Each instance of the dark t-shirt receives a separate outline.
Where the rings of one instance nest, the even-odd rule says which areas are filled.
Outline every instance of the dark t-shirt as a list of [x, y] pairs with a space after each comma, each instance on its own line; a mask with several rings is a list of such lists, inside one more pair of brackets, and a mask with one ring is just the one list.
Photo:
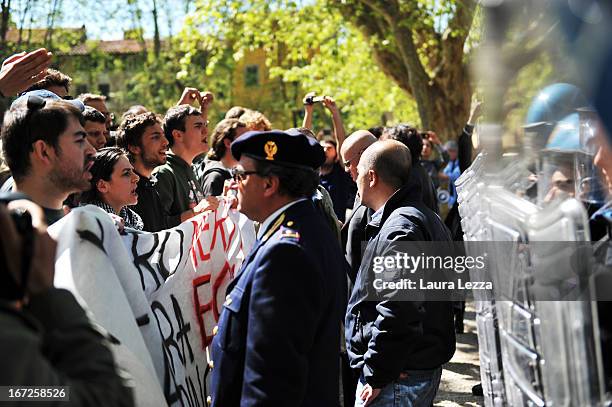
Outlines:
[[49, 226], [61, 219], [63, 216], [64, 218], [64, 213], [63, 209], [53, 209], [42, 207], [46, 220], [46, 221]]
[[170, 228], [168, 227], [168, 218], [164, 212], [159, 195], [154, 186], [157, 180], [154, 176], [148, 178], [138, 173], [140, 178], [138, 182], [136, 191], [138, 195], [138, 203], [130, 208], [138, 214], [142, 219], [144, 225], [143, 230], [149, 232], [156, 232]]
[[345, 222], [346, 210], [348, 208], [352, 208], [355, 198], [357, 188], [355, 184], [348, 173], [343, 170], [340, 164], [336, 162], [331, 172], [325, 175], [321, 175], [320, 179], [320, 183], [330, 194], [333, 204], [335, 214], [341, 222]]
[[181, 223], [180, 219], [182, 213], [196, 206], [204, 197], [191, 166], [181, 158], [173, 154], [168, 154], [167, 163], [155, 169], [154, 174], [157, 178], [157, 182], [154, 186], [158, 193], [168, 223], [168, 227], [175, 227]]
[[194, 169], [203, 193], [205, 197], [212, 196], [218, 196], [222, 195], [223, 191], [224, 182], [231, 178], [231, 172], [219, 161], [211, 160], [207, 160], [199, 164], [199, 168]]

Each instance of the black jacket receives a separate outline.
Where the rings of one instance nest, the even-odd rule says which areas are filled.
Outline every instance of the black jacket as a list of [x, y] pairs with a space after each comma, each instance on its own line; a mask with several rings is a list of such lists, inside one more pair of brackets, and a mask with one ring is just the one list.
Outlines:
[[138, 195], [138, 203], [130, 208], [136, 212], [142, 219], [144, 226], [143, 230], [149, 232], [156, 232], [170, 228], [168, 227], [168, 218], [163, 209], [159, 195], [154, 186], [156, 182], [155, 176], [148, 178], [138, 173], [140, 178], [138, 182], [136, 191]]
[[354, 284], [361, 262], [363, 247], [366, 244], [365, 231], [366, 226], [370, 221], [373, 211], [360, 203], [359, 195], [355, 199], [353, 210], [341, 229], [341, 233], [342, 247], [344, 248], [345, 258], [349, 266], [349, 276], [351, 284]]
[[450, 360], [455, 350], [455, 338], [451, 302], [403, 301], [370, 301], [368, 285], [371, 278], [370, 271], [374, 256], [391, 255], [398, 242], [424, 242], [431, 241], [444, 242], [450, 247], [450, 235], [440, 218], [417, 199], [411, 198], [420, 196], [414, 185], [407, 185], [395, 193], [386, 203], [381, 218], [370, 222], [366, 227], [367, 245], [347, 310], [345, 329], [347, 349], [352, 367], [363, 371], [366, 382], [375, 388], [381, 388], [396, 379], [403, 370], [435, 369]]
[[[115, 364], [109, 343], [92, 324], [72, 294], [66, 290], [52, 288], [43, 293], [31, 297], [28, 305], [22, 310], [17, 310], [0, 300], [0, 357], [4, 366], [0, 371], [0, 383], [18, 388], [26, 386], [69, 386], [69, 401], [65, 405], [84, 406], [134, 406], [134, 401], [131, 389]], [[64, 403], [16, 403], [8, 405], [64, 405]]]
[[434, 184], [426, 169], [421, 165], [421, 161], [413, 161], [411, 178], [420, 185], [422, 200], [426, 207], [439, 214], [438, 202], [436, 189], [434, 188]]
[[212, 373], [212, 406], [305, 406], [330, 407], [338, 405], [341, 319], [345, 309], [346, 297], [342, 259], [338, 241], [310, 200], [304, 200], [289, 207], [276, 219], [254, 246], [227, 290], [228, 294], [221, 313], [212, 345], [213, 368]]

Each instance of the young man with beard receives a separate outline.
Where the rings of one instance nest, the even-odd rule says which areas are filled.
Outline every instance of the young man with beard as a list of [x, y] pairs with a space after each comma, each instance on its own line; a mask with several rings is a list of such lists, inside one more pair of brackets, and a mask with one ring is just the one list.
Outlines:
[[167, 157], [168, 141], [164, 135], [160, 121], [154, 113], [147, 112], [138, 115], [128, 116], [121, 125], [118, 131], [118, 144], [127, 151], [135, 173], [140, 177], [137, 185], [138, 203], [131, 208], [142, 217], [144, 226], [143, 230], [150, 232], [157, 232], [169, 228], [169, 222], [172, 221], [165, 213], [158, 193], [154, 186], [157, 181], [152, 173], [155, 168], [166, 163]]
[[93, 162], [95, 150], [87, 140], [87, 134], [83, 128], [82, 105], [79, 101], [63, 101], [56, 96], [45, 99], [37, 95], [37, 91], [33, 91], [17, 99], [5, 116], [1, 134], [4, 156], [15, 181], [15, 190], [28, 195], [31, 200], [42, 207], [48, 224], [52, 224], [63, 216], [62, 203], [71, 193], [84, 191], [90, 188], [90, 180], [92, 176], [89, 170]]
[[207, 136], [208, 121], [199, 109], [184, 104], [170, 108], [164, 117], [163, 126], [164, 134], [172, 151], [168, 153], [166, 163], [154, 171], [158, 181], [155, 186], [160, 198], [169, 227], [174, 227], [194, 216], [207, 210], [214, 210], [218, 205], [218, 200], [214, 197], [205, 198], [203, 193], [191, 166], [194, 158], [200, 154], [208, 151]]

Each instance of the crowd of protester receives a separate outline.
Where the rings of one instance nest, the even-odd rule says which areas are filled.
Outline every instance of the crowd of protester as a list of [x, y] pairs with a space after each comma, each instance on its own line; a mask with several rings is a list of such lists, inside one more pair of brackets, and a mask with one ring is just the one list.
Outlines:
[[[104, 95], [83, 94], [74, 99], [70, 95], [71, 78], [57, 70], [48, 69], [52, 56], [45, 49], [8, 57], [0, 71], [0, 94], [17, 97], [5, 113], [0, 140], [2, 140], [2, 192], [18, 191], [41, 208], [38, 229], [41, 236], [46, 235], [44, 224], [51, 225], [79, 206], [98, 205], [124, 227], [150, 232], [171, 228], [203, 212], [217, 209], [221, 195], [231, 195], [231, 190], [248, 186], [249, 175], [264, 175], [278, 181], [261, 186], [272, 190], [260, 203], [278, 209], [280, 201], [286, 204], [305, 198], [313, 202], [319, 221], [310, 220], [319, 232], [302, 231], [303, 240], [318, 235], [322, 242], [339, 248], [327, 253], [335, 258], [312, 267], [333, 267], [343, 274], [350, 288], [348, 295], [339, 287], [343, 284], [325, 287], [338, 289], [334, 311], [326, 316], [338, 316], [325, 329], [344, 321], [346, 345], [341, 360], [344, 405], [369, 403], [378, 397], [381, 406], [393, 393], [392, 383], [412, 394], [414, 406], [431, 404], [440, 382], [441, 365], [449, 361], [455, 350], [455, 332], [463, 333], [463, 313], [461, 304], [454, 320], [452, 303], [442, 302], [435, 304], [383, 301], [375, 303], [365, 300], [359, 289], [363, 276], [362, 260], [370, 258], [391, 241], [430, 241], [449, 242], [462, 234], [455, 229], [459, 223], [454, 217], [443, 222], [441, 204], [448, 204], [449, 215], [457, 218], [454, 183], [470, 159], [471, 147], [466, 146], [479, 110], [473, 111], [462, 133], [463, 139], [448, 141], [444, 147], [433, 130], [420, 130], [406, 123], [383, 128], [359, 129], [346, 137], [340, 109], [332, 97], [305, 96], [303, 127], [278, 132], [262, 112], [236, 105], [213, 127], [207, 114], [214, 100], [213, 93], [187, 87], [175, 106], [165, 112], [150, 112], [144, 105], [135, 105], [119, 116], [110, 113]], [[125, 392], [125, 384], [110, 364], [103, 361], [111, 356], [103, 352], [105, 340], [92, 333], [95, 329], [86, 325], [64, 327], [43, 311], [46, 306], [73, 313], [82, 320], [85, 316], [69, 293], [52, 287], [53, 266], [34, 271], [46, 283], [36, 288], [22, 287], [22, 294], [2, 307], [3, 332], [11, 326], [24, 336], [54, 347], [63, 343], [49, 343], [48, 338], [18, 321], [21, 313], [28, 308], [41, 323], [82, 331], [82, 341], [74, 346], [92, 350], [82, 355], [82, 361], [90, 361], [91, 373], [103, 364], [96, 382], [82, 379], [88, 375], [87, 369], [74, 369], [61, 363], [44, 364], [49, 355], [39, 348], [30, 351], [31, 370], [16, 367], [0, 374], [0, 384], [29, 384], [37, 374], [44, 375], [35, 365], [43, 365], [58, 382], [80, 383], [84, 402], [93, 398], [103, 385], [108, 391]], [[280, 147], [304, 146], [304, 151], [292, 153], [278, 152], [286, 160], [268, 161], [251, 150], [261, 137], [274, 137], [267, 159], [272, 160]], [[331, 114], [333, 128], [316, 131], [313, 126], [313, 109], [318, 102]], [[237, 208], [266, 229], [268, 217], [246, 205], [244, 190]], [[323, 384], [327, 389], [303, 388], [297, 396], [317, 399], [317, 391], [332, 392], [320, 400], [333, 400], [334, 383]], [[46, 252], [48, 258], [39, 261], [52, 262], [52, 244], [34, 248], [34, 256]], [[311, 190], [308, 177], [314, 169], [318, 186]], [[0, 352], [6, 354], [9, 345], [3, 333]], [[243, 397], [256, 399], [265, 396], [244, 392]], [[4, 206], [0, 205], [0, 218], [8, 218]], [[223, 382], [212, 387], [224, 395]], [[3, 233], [16, 233], [2, 222]], [[113, 117], [121, 117], [121, 123], [113, 123]], [[339, 330], [328, 338], [340, 338]], [[103, 405], [113, 405], [105, 398]]]

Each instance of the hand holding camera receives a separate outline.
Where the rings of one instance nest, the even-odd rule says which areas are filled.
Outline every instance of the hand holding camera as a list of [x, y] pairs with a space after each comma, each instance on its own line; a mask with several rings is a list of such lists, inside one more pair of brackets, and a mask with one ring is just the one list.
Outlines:
[[22, 300], [50, 289], [53, 285], [56, 242], [48, 235], [43, 211], [39, 206], [26, 199], [20, 194], [6, 194], [0, 198], [0, 232], [3, 236], [0, 255], [4, 260], [4, 269], [2, 273], [2, 280], [3, 284], [2, 297], [10, 301]]
[[316, 103], [320, 103], [325, 101], [326, 96], [316, 96], [316, 92], [310, 92], [304, 97], [303, 101], [304, 105], [308, 106], [312, 106]]

